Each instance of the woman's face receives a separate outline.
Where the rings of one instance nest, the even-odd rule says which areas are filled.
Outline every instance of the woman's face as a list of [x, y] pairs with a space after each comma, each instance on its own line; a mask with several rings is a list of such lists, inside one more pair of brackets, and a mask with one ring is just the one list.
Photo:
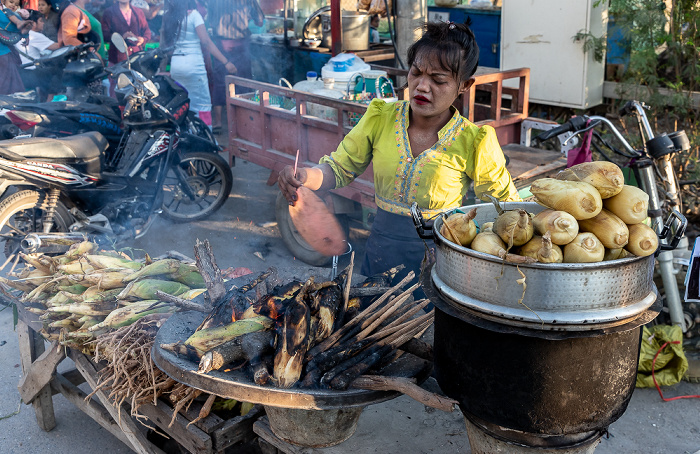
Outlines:
[[436, 57], [427, 57], [423, 55], [417, 55], [410, 69], [407, 77], [409, 92], [409, 99], [412, 112], [421, 116], [428, 117], [438, 116], [446, 112], [460, 93], [466, 90], [472, 84], [473, 80], [462, 82], [458, 81], [451, 71], [443, 68]]
[[39, 0], [37, 4], [37, 6], [38, 10], [41, 14], [46, 15], [48, 14], [50, 10], [50, 6], [48, 4], [45, 0]]

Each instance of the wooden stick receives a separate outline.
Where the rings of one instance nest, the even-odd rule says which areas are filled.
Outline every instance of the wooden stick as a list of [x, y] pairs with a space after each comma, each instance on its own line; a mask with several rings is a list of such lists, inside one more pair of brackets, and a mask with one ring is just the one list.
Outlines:
[[411, 295], [414, 290], [418, 288], [420, 284], [415, 284], [399, 295], [393, 300], [370, 316], [366, 321], [362, 323], [360, 327], [362, 331], [358, 337], [361, 339], [368, 335], [400, 307]]
[[[370, 336], [367, 337], [367, 339], [375, 340], [379, 340], [392, 334], [397, 332], [406, 327], [406, 323], [410, 323], [409, 321], [405, 323], [404, 315], [403, 317], [398, 318], [390, 324], [377, 331]], [[425, 300], [417, 306], [406, 312], [407, 318], [412, 317], [415, 313], [419, 311], [425, 306], [431, 302], [429, 300]]]
[[346, 313], [349, 301], [350, 290], [352, 281], [352, 275], [354, 267], [354, 258], [356, 252], [352, 251], [350, 259], [350, 263], [348, 267], [348, 273], [343, 294], [343, 304], [342, 311], [338, 312], [344, 314]]
[[349, 297], [356, 297], [373, 296], [380, 295], [385, 293], [391, 289], [391, 287], [355, 287], [349, 289]]
[[207, 287], [208, 293], [212, 304], [219, 301], [226, 294], [223, 278], [221, 272], [216, 263], [210, 244], [206, 239], [203, 243], [197, 238], [194, 249], [196, 264], [202, 276]]
[[411, 270], [404, 279], [379, 298], [373, 303], [345, 325], [341, 329], [337, 330], [323, 341], [315, 346], [307, 353], [306, 360], [308, 361], [316, 355], [324, 351], [333, 346], [344, 336], [366, 317], [387, 300], [392, 294], [414, 278], [414, 274]]
[[410, 379], [401, 377], [390, 377], [375, 375], [362, 375], [353, 380], [351, 386], [358, 389], [388, 391], [398, 391], [427, 406], [451, 413], [459, 403], [459, 402], [448, 397], [439, 395], [428, 391], [415, 384], [414, 379]]
[[186, 300], [169, 294], [161, 291], [157, 291], [156, 296], [161, 300], [165, 302], [171, 303], [183, 309], [188, 310], [192, 310], [207, 313], [211, 312], [212, 308], [208, 305], [200, 304], [195, 302], [191, 300]]
[[430, 344], [417, 337], [414, 337], [408, 341], [403, 344], [399, 346], [399, 349], [425, 360], [432, 362], [433, 360], [433, 346]]

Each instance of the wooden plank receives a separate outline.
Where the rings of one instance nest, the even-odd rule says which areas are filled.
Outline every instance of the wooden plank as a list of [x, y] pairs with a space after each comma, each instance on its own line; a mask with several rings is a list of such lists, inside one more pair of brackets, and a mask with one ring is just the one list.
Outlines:
[[[45, 351], [44, 339], [20, 319], [17, 325], [18, 340], [22, 370], [24, 375], [28, 374], [32, 362]], [[35, 411], [38, 426], [45, 431], [51, 431], [56, 425], [55, 416], [54, 414], [51, 387], [47, 385], [41, 391], [32, 401], [32, 405]]]
[[27, 372], [23, 374], [18, 385], [18, 389], [23, 402], [26, 404], [32, 402], [36, 396], [40, 394], [43, 388], [47, 386], [51, 380], [56, 370], [57, 365], [65, 358], [65, 350], [56, 340], [48, 350], [44, 351], [44, 353], [32, 363]]
[[537, 177], [541, 178], [559, 171], [566, 168], [567, 161], [565, 157], [563, 157], [555, 161], [548, 164], [536, 167], [529, 171], [519, 175], [517, 178], [514, 178], [514, 183], [517, 185], [522, 182]]
[[62, 373], [61, 374], [64, 378], [74, 385], [77, 386], [85, 382], [85, 378], [80, 373], [77, 369], [74, 368], [69, 370]]
[[107, 410], [100, 404], [92, 400], [86, 400], [87, 394], [77, 387], [61, 374], [57, 374], [51, 384], [52, 388], [63, 395], [66, 399], [121, 441], [132, 449], [133, 448], [128, 439], [122, 431], [119, 426], [112, 418]]
[[248, 414], [227, 420], [221, 428], [211, 434], [214, 450], [217, 452], [221, 452], [225, 449], [235, 444], [250, 441], [254, 435], [253, 428], [254, 422], [264, 415], [264, 407], [261, 405], [255, 405]]
[[173, 409], [160, 400], [158, 400], [156, 405], [150, 404], [146, 404], [139, 407], [139, 412], [147, 417], [176, 441], [184, 448], [191, 453], [212, 453], [212, 439], [208, 434], [193, 425], [188, 425], [190, 421], [178, 412], [175, 422], [172, 427], [168, 427], [172, 418]]
[[[209, 434], [222, 427], [227, 421], [212, 412], [208, 416], [194, 423], [194, 425]], [[199, 413], [203, 406], [203, 402], [195, 401], [184, 410], [179, 411], [190, 421], [194, 420], [198, 417]]]
[[[119, 426], [121, 430], [129, 441], [133, 450], [140, 454], [156, 454], [154, 447], [136, 425], [129, 413], [123, 406], [120, 408], [115, 407], [103, 391], [99, 390], [94, 394], [98, 397], [102, 404]], [[97, 389], [97, 371], [93, 363], [83, 354], [71, 349], [70, 352], [70, 357], [75, 363], [77, 368], [85, 378], [87, 382], [93, 390]]]
[[[631, 84], [626, 84], [610, 81], [605, 81], [603, 85], [603, 97], [613, 99], [621, 99], [632, 100], [634, 99], [647, 102], [651, 96], [651, 92], [647, 86]], [[684, 91], [682, 94], [689, 99], [691, 106], [697, 109], [700, 105], [700, 92]], [[670, 100], [673, 95], [677, 94], [675, 91], [664, 88], [659, 88], [658, 93]]]

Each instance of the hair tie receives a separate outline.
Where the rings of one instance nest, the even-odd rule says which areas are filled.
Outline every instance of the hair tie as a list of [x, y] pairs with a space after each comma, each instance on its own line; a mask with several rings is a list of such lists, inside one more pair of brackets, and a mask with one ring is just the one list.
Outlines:
[[451, 30], [455, 29], [456, 26], [454, 22], [452, 21], [448, 21], [448, 26], [449, 30]]

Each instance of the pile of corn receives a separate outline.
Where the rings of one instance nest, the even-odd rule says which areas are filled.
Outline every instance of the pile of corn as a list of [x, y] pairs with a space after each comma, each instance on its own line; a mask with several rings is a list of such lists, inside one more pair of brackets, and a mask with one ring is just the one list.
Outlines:
[[176, 259], [167, 259], [152, 261], [147, 257], [145, 262], [135, 261], [124, 255], [113, 251], [99, 251], [97, 244], [90, 242], [75, 243], [68, 252], [60, 256], [21, 254], [25, 267], [8, 278], [0, 278], [1, 282], [22, 292], [20, 300], [27, 310], [38, 315], [44, 324], [40, 332], [48, 341], [59, 340], [62, 344], [89, 354], [94, 354], [93, 341], [100, 335], [117, 328], [129, 325], [149, 314], [174, 312], [177, 308], [160, 302], [154, 298], [158, 290], [189, 300], [205, 290], [204, 281], [195, 266]]
[[606, 162], [590, 162], [576, 165], [557, 174], [555, 178], [543, 178], [535, 181], [530, 187], [537, 203], [548, 208], [534, 216], [523, 209], [503, 210], [494, 199], [498, 214], [493, 223], [485, 223], [479, 228], [473, 220], [476, 216], [476, 208], [467, 213], [456, 210], [446, 217], [441, 228], [441, 234], [448, 240], [465, 247], [499, 257], [511, 263], [588, 263], [619, 259], [631, 256], [649, 256], [658, 249], [658, 237], [652, 228], [643, 223], [647, 218], [649, 198], [645, 192], [638, 188], [624, 184], [624, 177], [617, 164]]

